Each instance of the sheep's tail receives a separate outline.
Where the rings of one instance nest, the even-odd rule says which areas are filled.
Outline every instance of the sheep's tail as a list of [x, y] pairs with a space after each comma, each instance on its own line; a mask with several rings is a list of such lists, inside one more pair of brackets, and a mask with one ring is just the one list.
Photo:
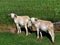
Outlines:
[[60, 25], [60, 22], [54, 22], [53, 25]]

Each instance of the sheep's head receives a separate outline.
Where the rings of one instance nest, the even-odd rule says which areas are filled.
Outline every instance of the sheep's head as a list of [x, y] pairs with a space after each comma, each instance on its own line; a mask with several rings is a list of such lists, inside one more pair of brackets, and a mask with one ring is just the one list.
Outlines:
[[11, 13], [9, 14], [11, 17], [12, 18], [16, 17], [16, 14], [15, 13]]
[[33, 24], [36, 20], [37, 22], [37, 18], [32, 17], [31, 20], [31, 21]]

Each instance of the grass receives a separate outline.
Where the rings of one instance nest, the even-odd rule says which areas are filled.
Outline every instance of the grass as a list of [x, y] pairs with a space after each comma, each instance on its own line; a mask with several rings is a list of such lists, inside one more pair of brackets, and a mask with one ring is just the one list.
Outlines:
[[0, 24], [12, 24], [11, 18], [7, 15], [12, 12], [13, 12], [17, 14], [18, 15], [27, 15], [31, 17], [35, 17], [46, 20], [49, 20], [53, 22], [60, 21], [60, 0], [0, 0]]
[[[22, 34], [17, 35], [19, 34], [14, 34], [7, 32], [0, 32], [0, 45], [53, 45], [49, 39], [47, 37], [43, 37], [43, 39], [41, 40], [37, 40], [36, 37], [35, 33], [30, 34], [27, 38], [25, 35], [26, 34], [22, 32]], [[60, 32], [55, 32], [55, 44], [54, 45], [60, 45]]]

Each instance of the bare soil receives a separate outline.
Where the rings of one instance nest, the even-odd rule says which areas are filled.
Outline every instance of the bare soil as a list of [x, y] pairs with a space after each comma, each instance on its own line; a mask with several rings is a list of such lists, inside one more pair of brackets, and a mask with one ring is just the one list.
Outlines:
[[[9, 26], [4, 25], [0, 25], [0, 32], [7, 32], [16, 33], [17, 31], [16, 26], [12, 26], [8, 25]], [[60, 23], [54, 23], [54, 30], [56, 31], [60, 31]], [[35, 26], [32, 26], [32, 30], [29, 31], [36, 31], [36, 30]]]

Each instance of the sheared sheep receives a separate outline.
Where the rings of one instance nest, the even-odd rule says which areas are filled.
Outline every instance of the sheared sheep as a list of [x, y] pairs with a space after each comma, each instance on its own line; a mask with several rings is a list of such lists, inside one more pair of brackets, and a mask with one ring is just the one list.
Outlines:
[[10, 13], [12, 14], [9, 14], [14, 21], [16, 25], [18, 32], [17, 30], [18, 34], [21, 33], [21, 27], [25, 27], [26, 31], [26, 36], [28, 36], [28, 28], [27, 27], [31, 26], [30, 17], [28, 16], [18, 16], [14, 13]]
[[[41, 30], [45, 32], [49, 33], [51, 37], [53, 43], [54, 41], [54, 27], [52, 22], [50, 21], [41, 20], [33, 17], [31, 19], [32, 24], [34, 24], [37, 30], [37, 40], [39, 37], [39, 31], [42, 39], [42, 33]], [[42, 29], [40, 30], [38, 29]]]

